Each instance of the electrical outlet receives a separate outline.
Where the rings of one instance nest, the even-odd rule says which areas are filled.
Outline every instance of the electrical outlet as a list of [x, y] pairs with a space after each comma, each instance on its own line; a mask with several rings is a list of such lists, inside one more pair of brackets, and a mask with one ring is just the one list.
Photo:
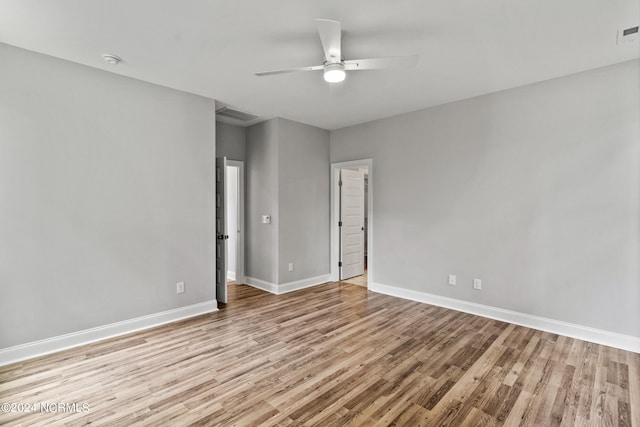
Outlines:
[[185, 289], [185, 285], [184, 282], [178, 282], [176, 285], [176, 293], [184, 293]]
[[291, 261], [288, 265], [288, 271], [290, 272], [294, 271], [294, 263], [292, 262]]
[[451, 285], [456, 285], [456, 276], [451, 274], [449, 275], [448, 276], [448, 284]]
[[473, 288], [477, 290], [481, 290], [482, 288], [482, 284], [481, 279], [473, 279]]

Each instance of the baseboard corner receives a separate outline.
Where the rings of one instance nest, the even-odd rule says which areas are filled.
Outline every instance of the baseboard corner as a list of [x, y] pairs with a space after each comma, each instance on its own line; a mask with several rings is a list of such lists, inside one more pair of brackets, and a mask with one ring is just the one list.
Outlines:
[[331, 277], [328, 273], [323, 275], [299, 280], [286, 283], [278, 285], [277, 293], [280, 294], [291, 292], [299, 290], [329, 282]]

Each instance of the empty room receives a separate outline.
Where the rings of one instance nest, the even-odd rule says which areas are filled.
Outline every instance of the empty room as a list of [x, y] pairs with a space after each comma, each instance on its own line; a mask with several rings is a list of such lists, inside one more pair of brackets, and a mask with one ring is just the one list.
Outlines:
[[491, 1], [194, 1], [0, 0], [0, 426], [104, 425], [301, 426], [640, 426], [640, 5], [637, 0]]

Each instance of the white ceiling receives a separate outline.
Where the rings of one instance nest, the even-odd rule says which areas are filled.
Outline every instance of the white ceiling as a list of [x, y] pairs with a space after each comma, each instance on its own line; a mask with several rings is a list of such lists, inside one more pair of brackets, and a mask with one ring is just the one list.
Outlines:
[[[255, 0], [0, 0], [0, 42], [216, 99], [232, 107], [267, 118], [279, 116], [330, 130], [624, 61], [640, 57], [640, 43], [624, 46], [616, 45], [616, 30], [637, 25], [640, 20], [639, 0], [369, 0], [277, 1]], [[348, 59], [419, 53], [421, 59], [416, 69], [358, 71], [349, 75], [338, 91], [323, 81], [321, 71], [260, 77], [252, 73], [271, 69], [322, 64], [323, 55], [315, 24], [316, 17], [342, 21], [343, 33], [343, 55]], [[107, 52], [122, 56], [123, 62], [115, 67], [104, 63], [100, 55]]]

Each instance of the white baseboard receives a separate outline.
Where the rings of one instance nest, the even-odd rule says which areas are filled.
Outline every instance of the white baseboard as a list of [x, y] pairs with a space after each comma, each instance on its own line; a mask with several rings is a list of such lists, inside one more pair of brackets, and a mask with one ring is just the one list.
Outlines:
[[633, 352], [640, 353], [640, 337], [631, 336], [542, 317], [456, 299], [436, 295], [377, 283], [372, 283], [369, 287], [370, 291], [410, 300], [447, 308], [480, 316], [511, 323], [556, 334], [617, 348]]
[[278, 285], [278, 294], [281, 294], [314, 286], [325, 283], [330, 281], [330, 274], [323, 275], [314, 277], [291, 282], [286, 283]]
[[256, 288], [275, 294], [277, 294], [278, 285], [248, 276], [245, 276], [245, 283]]
[[227, 271], [227, 276], [226, 274], [227, 280], [231, 280], [235, 281], [236, 279], [236, 273], [233, 271]]
[[330, 281], [330, 274], [319, 276], [281, 284], [275, 284], [247, 276], [245, 278], [245, 283], [259, 289], [278, 295], [298, 290], [328, 282]]
[[127, 320], [63, 335], [11, 347], [0, 349], [0, 366], [5, 365], [91, 343], [173, 322], [187, 318], [217, 311], [217, 301], [212, 300]]

